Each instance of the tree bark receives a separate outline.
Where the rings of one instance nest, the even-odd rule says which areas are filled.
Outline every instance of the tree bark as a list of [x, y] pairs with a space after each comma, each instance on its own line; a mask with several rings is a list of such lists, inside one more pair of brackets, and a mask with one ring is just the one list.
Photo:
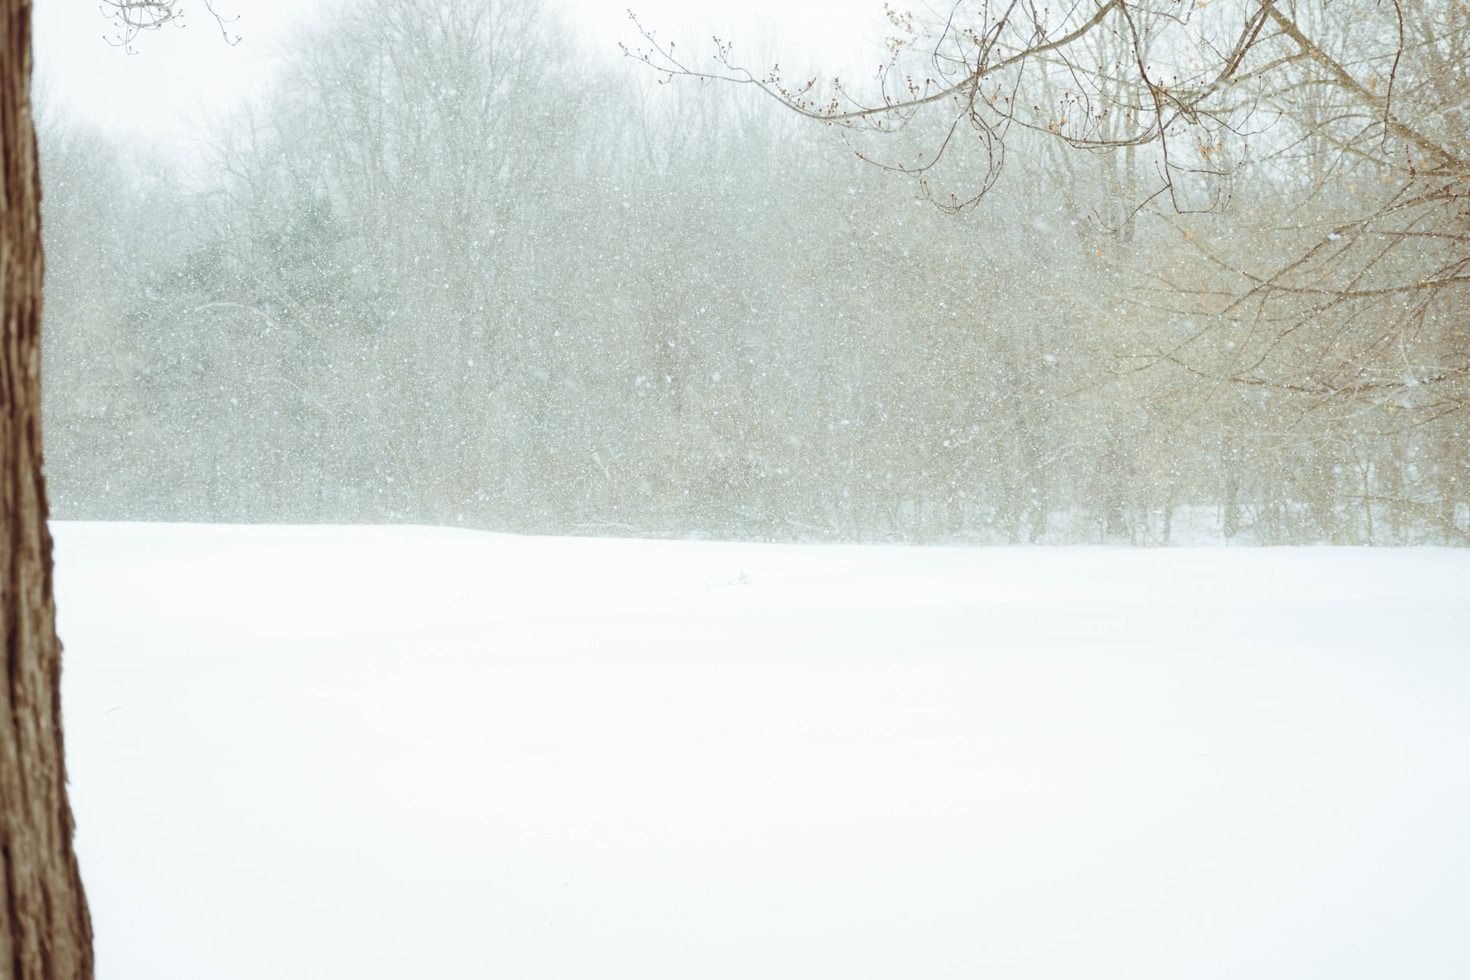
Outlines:
[[37, 152], [30, 105], [31, 11], [29, 0], [0, 0], [0, 553], [0, 978], [7, 980], [69, 980], [93, 976], [90, 920], [72, 842], [74, 827], [67, 795], [60, 707], [60, 645], [55, 629], [51, 550], [40, 441], [40, 322], [42, 279]]

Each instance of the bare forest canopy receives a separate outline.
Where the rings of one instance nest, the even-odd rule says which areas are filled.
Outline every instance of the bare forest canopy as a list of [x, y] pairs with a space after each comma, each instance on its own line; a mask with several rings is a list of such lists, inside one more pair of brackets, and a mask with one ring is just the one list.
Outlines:
[[[1470, 6], [1463, 2], [1094, 0], [1045, 14], [1025, 4], [959, 3], [936, 21], [895, 13], [889, 66], [866, 88], [743, 70], [725, 45], [675, 55], [654, 33], [630, 61], [588, 56], [538, 0], [369, 0], [328, 12], [282, 50], [278, 78], [254, 108], [199, 133], [204, 163], [184, 171], [42, 114], [48, 268], [45, 337], [47, 463], [55, 517], [75, 519], [442, 523], [520, 531], [864, 540], [1170, 543], [1184, 533], [1262, 543], [1465, 543], [1470, 534], [1470, 199], [1464, 135], [1470, 128]], [[679, 75], [724, 76], [747, 85], [695, 85]]]

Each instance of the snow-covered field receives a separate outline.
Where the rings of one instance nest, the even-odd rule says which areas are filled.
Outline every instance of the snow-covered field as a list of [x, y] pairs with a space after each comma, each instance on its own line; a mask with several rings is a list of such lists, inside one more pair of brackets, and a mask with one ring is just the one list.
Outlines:
[[263, 528], [66, 524], [55, 526], [71, 786], [103, 980], [488, 977], [503, 980], [984, 980], [1465, 978], [1470, 964], [1470, 550], [1377, 550], [845, 548], [523, 538], [423, 528]]

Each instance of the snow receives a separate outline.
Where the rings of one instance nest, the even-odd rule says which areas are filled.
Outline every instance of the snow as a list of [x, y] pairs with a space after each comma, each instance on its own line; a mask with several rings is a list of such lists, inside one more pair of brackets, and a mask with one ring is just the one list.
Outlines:
[[960, 978], [1444, 978], [1470, 975], [1462, 924], [1470, 918], [1470, 550], [1168, 550], [831, 547], [526, 538], [428, 528], [295, 528], [56, 524], [68, 764], [102, 980], [429, 977], [834, 980]]

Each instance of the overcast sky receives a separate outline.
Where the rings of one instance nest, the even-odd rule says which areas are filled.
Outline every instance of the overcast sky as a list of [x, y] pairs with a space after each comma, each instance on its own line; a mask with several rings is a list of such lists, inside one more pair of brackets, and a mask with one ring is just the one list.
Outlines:
[[[293, 22], [332, 0], [218, 0], [218, 10], [238, 17], [229, 28], [243, 37], [239, 45], [227, 46], [201, 0], [186, 0], [186, 27], [140, 38], [132, 55], [106, 43], [111, 26], [95, 3], [78, 0], [35, 0], [34, 27], [38, 84], [47, 101], [68, 111], [150, 137], [165, 138], [184, 129], [189, 117], [219, 113], [264, 85], [269, 74], [271, 50], [289, 34]], [[682, 47], [704, 44], [713, 33], [738, 39], [741, 49], [789, 64], [829, 66], [853, 65], [878, 59], [858, 52], [875, 49], [882, 36], [882, 0], [719, 0], [692, 4], [685, 0], [548, 0], [561, 8], [594, 45], [615, 58], [619, 39], [633, 40], [627, 12], [630, 6], [664, 37], [678, 38]]]

